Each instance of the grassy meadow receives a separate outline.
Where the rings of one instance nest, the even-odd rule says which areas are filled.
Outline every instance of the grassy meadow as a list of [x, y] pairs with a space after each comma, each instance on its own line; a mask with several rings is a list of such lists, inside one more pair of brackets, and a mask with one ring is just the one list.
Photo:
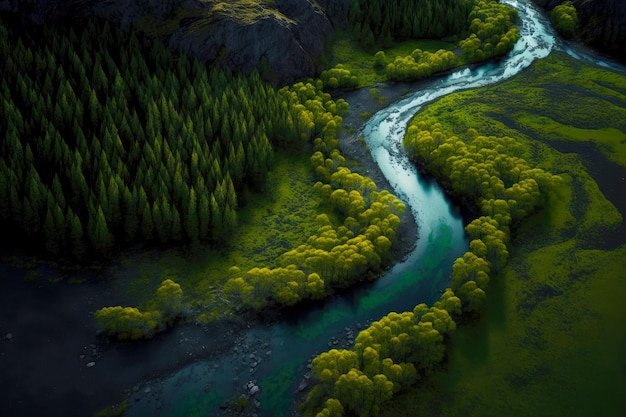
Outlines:
[[[619, 163], [625, 175], [626, 117], [626, 77], [573, 60], [561, 54], [552, 54], [513, 79], [495, 86], [454, 94], [431, 104], [415, 117], [436, 118], [446, 130], [461, 134], [472, 126], [484, 134], [507, 135], [527, 145], [528, 157], [534, 164], [566, 179], [563, 185], [549, 191], [543, 208], [514, 229], [509, 264], [491, 284], [486, 307], [480, 318], [461, 325], [451, 339], [452, 346], [447, 363], [432, 373], [412, 390], [397, 396], [385, 407], [384, 416], [593, 416], [623, 416], [626, 411], [626, 328], [623, 323], [626, 311], [626, 236], [614, 235], [623, 220], [621, 214], [599, 189], [606, 182], [624, 180], [605, 176], [601, 170], [591, 170], [589, 166], [603, 166], [602, 158]], [[561, 153], [554, 148], [561, 143], [595, 144], [600, 152], [590, 155], [575, 152]]]

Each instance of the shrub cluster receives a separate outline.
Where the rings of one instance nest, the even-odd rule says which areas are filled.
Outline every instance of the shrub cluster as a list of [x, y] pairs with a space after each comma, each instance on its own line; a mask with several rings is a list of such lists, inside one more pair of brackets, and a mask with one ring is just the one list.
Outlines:
[[116, 306], [101, 308], [93, 314], [99, 327], [109, 336], [122, 340], [135, 340], [152, 337], [156, 333], [164, 329], [184, 313], [183, 292], [179, 284], [170, 279], [166, 279], [160, 285], [151, 301], [147, 303], [148, 307], [145, 311], [141, 311], [137, 308]]
[[441, 72], [454, 67], [457, 65], [457, 58], [453, 51], [447, 51], [442, 49], [432, 53], [418, 49], [415, 49], [412, 54], [405, 57], [396, 57], [394, 61], [386, 66], [386, 75], [388, 79], [396, 81], [409, 81], [416, 80], [428, 77], [437, 72]]
[[506, 246], [510, 237], [509, 226], [532, 213], [542, 202], [542, 189], [560, 184], [561, 178], [530, 166], [522, 157], [523, 148], [509, 137], [482, 136], [475, 129], [469, 129], [462, 138], [448, 135], [438, 123], [416, 117], [410, 123], [403, 142], [409, 155], [433, 175], [442, 180], [453, 194], [477, 206], [482, 214], [465, 227], [470, 240], [469, 251], [453, 263], [451, 285], [431, 308], [424, 304], [417, 305], [412, 312], [391, 313], [358, 334], [353, 350], [332, 350], [321, 354], [312, 361], [312, 373], [315, 383], [302, 407], [305, 412], [318, 417], [351, 415], [374, 416], [378, 414], [382, 403], [392, 398], [393, 394], [414, 383], [444, 358], [446, 337], [457, 328], [454, 319], [465, 313], [476, 314], [484, 304], [489, 279], [506, 264], [509, 254]]
[[515, 25], [518, 18], [517, 11], [511, 7], [503, 4], [499, 4], [496, 0], [479, 0], [472, 9], [468, 17], [470, 23], [469, 27], [470, 35], [458, 43], [462, 49], [464, 58], [469, 62], [474, 62], [481, 61], [496, 56], [502, 55], [512, 48], [515, 43], [519, 38], [519, 31]]
[[339, 64], [328, 70], [322, 71], [319, 78], [323, 83], [325, 88], [330, 90], [345, 89], [353, 89], [358, 87], [358, 78], [351, 74], [350, 70], [346, 69], [343, 65]]
[[320, 192], [321, 202], [343, 219], [339, 224], [333, 223], [328, 215], [320, 215], [318, 219], [320, 226], [317, 233], [309, 238], [305, 244], [287, 251], [277, 261], [282, 265], [277, 268], [255, 268], [243, 272], [236, 268], [224, 287], [224, 296], [238, 301], [244, 307], [261, 308], [270, 303], [282, 305], [292, 305], [305, 298], [323, 298], [332, 287], [346, 287], [362, 279], [375, 277], [383, 265], [390, 261], [390, 252], [404, 207], [403, 203], [387, 191], [379, 191], [371, 179], [351, 171], [338, 148], [336, 133], [342, 115], [347, 109], [347, 103], [342, 100], [335, 102], [322, 89], [324, 83], [297, 83], [284, 91], [291, 97], [294, 111], [300, 112], [295, 120], [305, 120], [316, 137], [313, 142], [315, 152], [311, 158], [312, 166], [321, 180], [313, 186]]
[[571, 38], [577, 33], [578, 18], [576, 9], [570, 1], [567, 1], [555, 7], [550, 14], [551, 20], [554, 26], [560, 34], [566, 38]]

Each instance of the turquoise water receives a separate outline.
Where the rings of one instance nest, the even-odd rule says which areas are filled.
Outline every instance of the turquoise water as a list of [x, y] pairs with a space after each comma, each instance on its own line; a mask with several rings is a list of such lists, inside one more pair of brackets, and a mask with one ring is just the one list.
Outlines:
[[[251, 329], [240, 345], [246, 347], [244, 356], [239, 352], [230, 352], [215, 360], [195, 362], [163, 380], [163, 388], [175, 384], [175, 389], [164, 388], [159, 409], [148, 401], [138, 402], [129, 412], [128, 416], [175, 416], [180, 409], [192, 414], [198, 404], [198, 392], [210, 393], [216, 404], [223, 403], [246, 391], [246, 382], [253, 379], [261, 390], [260, 414], [264, 416], [287, 416], [294, 412], [294, 395], [306, 371], [307, 359], [330, 348], [348, 346], [360, 328], [390, 312], [411, 310], [418, 303], [431, 303], [438, 298], [440, 291], [448, 286], [452, 262], [467, 250], [468, 243], [464, 234], [462, 217], [436, 184], [421, 177], [404, 152], [401, 144], [407, 122], [424, 104], [455, 91], [482, 86], [508, 78], [530, 65], [533, 60], [547, 56], [555, 45], [555, 36], [550, 32], [542, 15], [524, 2], [510, 1], [511, 5], [519, 9], [522, 21], [521, 38], [507, 59], [471, 70], [467, 69], [456, 72], [446, 78], [435, 81], [375, 114], [356, 135], [363, 135], [373, 157], [398, 196], [406, 202], [418, 224], [420, 238], [413, 253], [403, 262], [396, 265], [377, 281], [343, 296], [337, 296], [322, 307], [301, 311], [291, 318], [265, 329]], [[251, 369], [247, 356], [253, 350], [254, 362], [259, 356], [264, 359]], [[203, 411], [213, 416], [219, 414], [219, 408], [208, 408]], [[264, 356], [263, 351], [272, 353]]]

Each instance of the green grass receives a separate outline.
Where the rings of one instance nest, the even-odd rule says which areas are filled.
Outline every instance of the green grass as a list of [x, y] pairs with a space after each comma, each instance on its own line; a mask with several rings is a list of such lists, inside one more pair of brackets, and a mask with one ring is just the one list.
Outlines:
[[[379, 50], [367, 50], [362, 47], [360, 43], [356, 40], [348, 33], [344, 31], [338, 31], [330, 42], [329, 51], [326, 58], [328, 69], [341, 64], [353, 74], [359, 78], [359, 87], [364, 87], [373, 85], [380, 82], [386, 81], [385, 67], [375, 68], [375, 62], [374, 55]], [[410, 55], [413, 50], [418, 49], [425, 51], [434, 52], [440, 49], [449, 50], [456, 48], [456, 43], [437, 40], [411, 40], [397, 43], [392, 48], [382, 49], [386, 55], [388, 63], [392, 61], [397, 56], [405, 56]]]
[[227, 307], [218, 297], [221, 286], [225, 280], [231, 276], [230, 268], [236, 266], [242, 271], [259, 266], [274, 267], [283, 253], [305, 242], [307, 238], [315, 233], [319, 226], [314, 218], [323, 211], [319, 206], [319, 197], [312, 187], [316, 180], [310, 166], [308, 151], [292, 154], [278, 154], [265, 186], [265, 191], [259, 194], [249, 194], [247, 204], [238, 213], [238, 226], [227, 244], [217, 249], [204, 245], [144, 253], [121, 261], [124, 265], [135, 265], [136, 277], [126, 281], [124, 290], [135, 303], [142, 303], [149, 300], [162, 280], [170, 278], [180, 284], [187, 299], [200, 310], [198, 315], [201, 320], [218, 318], [219, 312]]
[[[509, 265], [492, 281], [485, 310], [480, 320], [462, 324], [452, 338], [448, 362], [425, 379], [414, 389], [397, 396], [386, 407], [383, 416], [411, 415], [416, 416], [610, 416], [623, 416], [626, 409], [626, 331], [623, 323], [626, 311], [626, 238], [622, 238], [622, 245], [612, 250], [599, 250], [604, 232], [614, 230], [622, 220], [621, 215], [600, 191], [597, 184], [585, 168], [584, 155], [559, 153], [550, 146], [551, 141], [606, 141], [606, 158], [622, 162], [624, 155], [621, 141], [626, 129], [626, 118], [616, 116], [626, 109], [626, 78], [554, 54], [511, 80], [497, 86], [451, 95], [425, 108], [422, 117], [437, 117], [447, 129], [463, 132], [468, 127], [501, 135], [506, 134], [525, 144], [527, 156], [538, 166], [562, 175], [565, 183], [548, 191], [544, 207], [515, 230]], [[562, 101], [564, 95], [572, 97]]]

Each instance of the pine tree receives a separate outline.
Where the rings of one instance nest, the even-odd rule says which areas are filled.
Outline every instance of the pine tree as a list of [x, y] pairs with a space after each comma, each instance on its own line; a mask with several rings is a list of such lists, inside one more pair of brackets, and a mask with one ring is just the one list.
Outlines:
[[132, 193], [126, 186], [125, 189], [125, 209], [124, 226], [125, 238], [126, 242], [130, 242], [134, 240], [136, 236], [139, 226], [138, 198], [137, 195], [136, 188], [134, 188]]
[[53, 254], [58, 254], [59, 250], [59, 246], [57, 240], [56, 232], [54, 224], [54, 218], [52, 212], [50, 208], [48, 208], [45, 217], [43, 229], [44, 235], [45, 247], [47, 251]]
[[193, 242], [198, 241], [199, 237], [199, 226], [197, 204], [197, 200], [195, 190], [192, 186], [189, 195], [189, 201], [187, 211], [185, 218], [185, 230], [188, 238]]
[[84, 244], [83, 237], [84, 232], [79, 217], [76, 215], [68, 208], [68, 212], [65, 218], [70, 219], [70, 236], [69, 236], [72, 253], [77, 260], [81, 260], [86, 253], [86, 249]]
[[144, 239], [149, 240], [153, 239], [153, 234], [154, 226], [151, 212], [149, 204], [145, 204], [142, 212], [141, 223], [141, 229]]
[[201, 193], [198, 205], [198, 217], [199, 223], [198, 227], [199, 239], [203, 240], [208, 238], [209, 234], [210, 221], [211, 221], [210, 205], [209, 200], [206, 193]]
[[96, 211], [92, 208], [90, 214], [88, 227], [89, 237], [90, 241], [96, 253], [103, 255], [107, 255], [113, 243], [113, 238], [109, 230], [102, 207], [98, 206]]

